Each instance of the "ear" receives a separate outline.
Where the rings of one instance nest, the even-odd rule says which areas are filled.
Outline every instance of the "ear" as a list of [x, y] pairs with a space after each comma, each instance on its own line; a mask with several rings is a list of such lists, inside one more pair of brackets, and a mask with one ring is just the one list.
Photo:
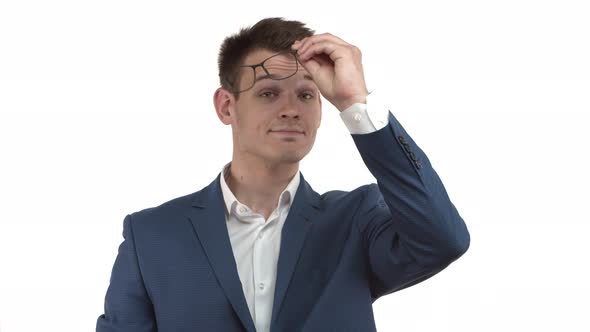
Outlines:
[[230, 125], [232, 121], [233, 113], [233, 108], [235, 101], [233, 94], [224, 88], [220, 87], [215, 92], [213, 98], [214, 103], [217, 115], [223, 124]]

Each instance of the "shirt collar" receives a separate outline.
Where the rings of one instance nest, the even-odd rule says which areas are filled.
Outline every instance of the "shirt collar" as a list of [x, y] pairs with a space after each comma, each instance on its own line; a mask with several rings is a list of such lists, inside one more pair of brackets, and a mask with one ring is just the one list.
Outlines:
[[[223, 168], [220, 175], [220, 183], [221, 187], [227, 215], [235, 211], [236, 205], [241, 204], [237, 199], [227, 184], [225, 178], [226, 174], [229, 175], [229, 166], [232, 164], [229, 161]], [[300, 171], [298, 170], [294, 177], [293, 177], [284, 190], [280, 194], [278, 203], [277, 208], [284, 205], [290, 208], [300, 183]]]

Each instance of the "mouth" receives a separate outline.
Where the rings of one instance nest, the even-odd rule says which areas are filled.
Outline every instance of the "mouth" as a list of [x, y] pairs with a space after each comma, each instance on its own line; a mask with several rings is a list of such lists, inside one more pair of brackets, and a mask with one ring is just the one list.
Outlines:
[[303, 136], [304, 134], [304, 132], [303, 131], [295, 130], [271, 130], [270, 133], [278, 135], [291, 136]]

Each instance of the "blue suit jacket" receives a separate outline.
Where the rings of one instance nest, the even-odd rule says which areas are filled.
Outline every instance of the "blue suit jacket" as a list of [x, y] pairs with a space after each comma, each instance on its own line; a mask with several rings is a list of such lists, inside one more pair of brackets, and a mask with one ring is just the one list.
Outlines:
[[[469, 247], [470, 237], [465, 224], [450, 200], [442, 183], [426, 156], [390, 112], [388, 125], [376, 132], [352, 137], [366, 165], [377, 180], [377, 184], [368, 184], [350, 192], [331, 191], [319, 196], [301, 176], [301, 181], [282, 231], [271, 325], [271, 331], [375, 331], [372, 303], [379, 297], [416, 284], [436, 274], [464, 253]], [[129, 215], [124, 220], [123, 240], [114, 265], [105, 302], [105, 313], [97, 319], [97, 332], [180, 331], [256, 331], [244, 297], [226, 226], [219, 176], [211, 184], [199, 191]]]

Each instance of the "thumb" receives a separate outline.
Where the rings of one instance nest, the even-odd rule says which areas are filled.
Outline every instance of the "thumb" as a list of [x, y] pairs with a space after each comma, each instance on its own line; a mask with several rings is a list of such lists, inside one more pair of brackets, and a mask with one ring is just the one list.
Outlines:
[[313, 79], [316, 75], [317, 74], [320, 67], [320, 65], [314, 58], [310, 58], [310, 59], [302, 61], [300, 61], [301, 64], [306, 71], [309, 72]]

